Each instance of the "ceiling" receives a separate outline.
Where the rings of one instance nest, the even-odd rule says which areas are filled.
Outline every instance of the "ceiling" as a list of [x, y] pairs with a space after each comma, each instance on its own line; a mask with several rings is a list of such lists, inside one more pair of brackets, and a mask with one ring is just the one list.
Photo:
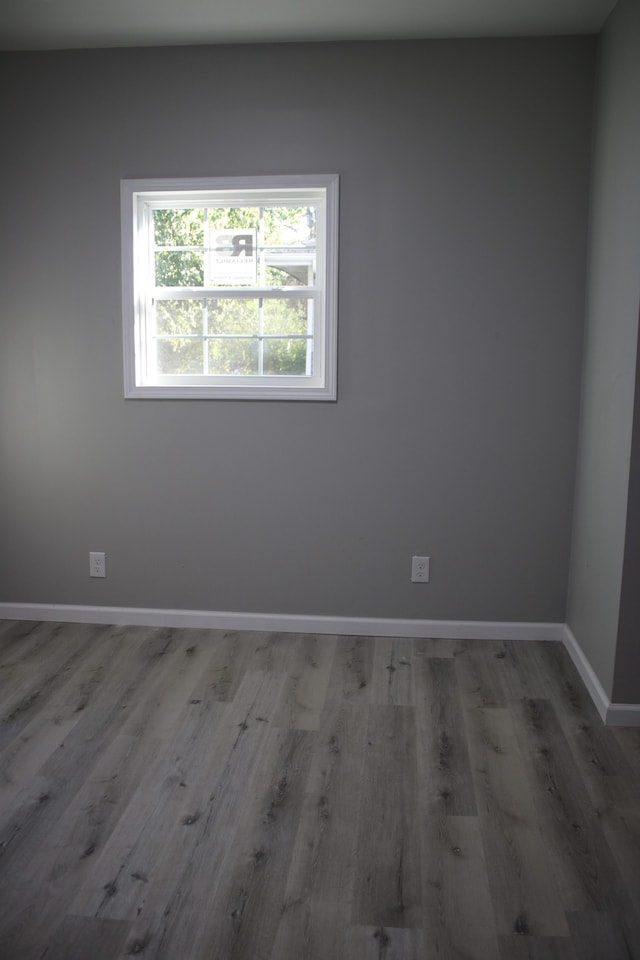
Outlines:
[[527, 36], [595, 33], [599, 31], [617, 0], [0, 0], [0, 51], [252, 42]]

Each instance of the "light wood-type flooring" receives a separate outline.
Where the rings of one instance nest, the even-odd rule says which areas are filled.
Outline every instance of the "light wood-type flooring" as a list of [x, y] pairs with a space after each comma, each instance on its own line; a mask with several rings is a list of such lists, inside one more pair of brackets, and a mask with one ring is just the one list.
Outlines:
[[640, 960], [640, 729], [605, 729], [560, 643], [363, 638], [0, 621], [0, 960], [113, 960], [135, 956], [177, 960]]

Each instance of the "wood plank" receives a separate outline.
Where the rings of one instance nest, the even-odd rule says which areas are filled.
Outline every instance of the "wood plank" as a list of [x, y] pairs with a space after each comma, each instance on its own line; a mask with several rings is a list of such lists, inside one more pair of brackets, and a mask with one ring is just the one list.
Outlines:
[[[229, 852], [235, 850], [241, 811], [254, 788], [254, 781], [264, 779], [263, 763], [273, 755], [266, 749], [273, 727], [268, 717], [274, 713], [283, 681], [283, 676], [252, 672], [245, 674], [233, 704], [210, 704], [220, 716], [212, 729], [190, 739], [191, 756], [190, 775], [183, 780], [185, 792], [179, 822], [167, 806], [163, 812], [164, 828], [162, 852], [157, 851], [154, 860], [153, 835], [157, 822], [150, 826], [151, 834], [142, 838], [130, 859], [133, 874], [147, 878], [142, 887], [129, 882], [119, 906], [132, 920], [130, 944], [144, 944], [170, 958], [177, 956], [197, 957], [198, 945], [206, 939], [210, 912], [209, 898], [217, 896]], [[116, 847], [112, 861], [118, 863]]]
[[458, 640], [422, 638], [415, 638], [413, 642], [414, 654], [418, 657], [434, 657], [438, 659], [445, 659], [452, 658], [462, 652], [463, 648], [463, 642]]
[[143, 770], [147, 773], [158, 766], [159, 758], [166, 748], [162, 741], [154, 741], [118, 734], [108, 743], [80, 789], [48, 833], [47, 844], [53, 847], [64, 849], [67, 858], [75, 856], [79, 861], [99, 855], [120, 819], [126, 812], [133, 795], [139, 790]]
[[548, 642], [544, 641], [504, 641], [503, 646], [503, 656], [496, 657], [496, 667], [500, 681], [508, 700], [519, 701], [524, 698], [529, 697], [544, 698], [547, 694], [546, 669], [541, 669], [540, 659], [536, 654], [535, 647], [546, 647]]
[[178, 719], [192, 697], [192, 692], [213, 655], [213, 644], [202, 641], [202, 631], [178, 630], [168, 633], [166, 649], [154, 665], [153, 682], [148, 683], [139, 692], [134, 705], [121, 729], [121, 733], [126, 736], [144, 736], [153, 739], [171, 737], [175, 730]]
[[[174, 843], [174, 836], [184, 812], [183, 802], [185, 766], [163, 755], [146, 773], [139, 788], [126, 809], [126, 817], [121, 817], [99, 854], [92, 859], [90, 873], [69, 908], [70, 914], [83, 916], [129, 920], [134, 917], [147, 883], [163, 856], [164, 843]], [[158, 844], [158, 836], [163, 836], [163, 847]]]
[[463, 716], [458, 689], [456, 663], [454, 659], [425, 658], [418, 662], [416, 681], [416, 713], [419, 786], [421, 808], [428, 812], [452, 815], [476, 815], [476, 798], [465, 735]]
[[625, 896], [634, 907], [636, 918], [640, 912], [640, 808], [633, 811], [612, 807], [601, 813], [599, 820], [607, 845], [613, 856], [623, 881]]
[[640, 794], [640, 780], [636, 777], [624, 751], [610, 729], [604, 727], [599, 717], [594, 721], [583, 716], [582, 721], [575, 718], [569, 721], [559, 714], [559, 720], [579, 771], [594, 806], [602, 811], [612, 806], [632, 812], [637, 808], [637, 799]]
[[436, 957], [477, 957], [482, 960], [498, 960], [498, 950], [494, 914], [489, 891], [488, 875], [478, 817], [429, 815], [423, 819], [422, 850], [424, 916], [423, 921], [425, 942]]
[[426, 956], [422, 930], [401, 928], [353, 926], [349, 928], [342, 953], [337, 956], [342, 960], [422, 960]]
[[256, 642], [253, 647], [253, 651], [246, 668], [249, 671], [258, 671], [286, 676], [289, 671], [291, 662], [296, 652], [299, 635], [295, 634], [274, 632], [268, 633], [256, 634]]
[[[501, 951], [500, 956], [501, 960], [583, 960], [583, 955], [576, 954], [572, 940], [568, 937], [541, 937], [513, 934], [509, 936], [503, 935], [499, 938]], [[613, 956], [604, 953], [599, 960], [604, 960], [605, 955], [609, 960], [614, 960]]]
[[67, 683], [70, 675], [80, 665], [91, 649], [89, 642], [95, 628], [82, 624], [74, 624], [72, 629], [64, 629], [72, 625], [56, 624], [36, 624], [34, 630], [29, 632], [26, 647], [22, 654], [10, 661], [7, 670], [3, 671], [3, 688], [0, 692], [1, 711], [0, 726], [0, 750], [7, 746], [44, 707], [53, 694]]
[[[50, 846], [59, 839], [57, 829], [82, 786], [84, 777], [88, 776], [126, 715], [128, 705], [153, 670], [153, 664], [161, 664], [165, 652], [170, 644], [165, 631], [135, 631], [131, 633], [131, 643], [120, 661], [114, 657], [114, 668], [108, 682], [96, 694], [65, 742], [65, 749], [56, 751], [21, 797], [18, 805], [9, 815], [0, 834], [0, 875], [13, 878], [0, 897], [7, 908], [7, 922], [11, 924], [11, 913], [19, 905], [29, 902], [29, 896], [46, 905], [40, 908], [40, 915], [55, 919], [56, 913], [67, 908], [90, 873], [96, 840], [88, 837], [84, 846], [74, 845], [61, 849]], [[104, 826], [87, 814], [88, 827], [104, 834]], [[19, 884], [14, 881], [19, 876], [23, 882]], [[152, 752], [147, 748], [146, 760]], [[110, 807], [108, 800], [102, 811]], [[4, 925], [0, 919], [0, 932]]]
[[610, 728], [610, 733], [622, 750], [632, 770], [636, 783], [640, 785], [640, 727], [619, 727], [615, 728]]
[[495, 639], [473, 640], [465, 639], [457, 642], [456, 656], [464, 657], [470, 654], [474, 659], [485, 658], [490, 662], [497, 661], [494, 665], [497, 670], [503, 662], [509, 660], [508, 655], [508, 650], [511, 646], [520, 644], [520, 641], [501, 640]]
[[53, 720], [38, 714], [0, 754], [0, 787], [3, 808], [10, 803], [20, 791], [29, 785], [54, 752], [63, 744], [65, 739], [78, 721], [78, 717], [66, 720]]
[[626, 935], [624, 918], [616, 911], [612, 912], [568, 912], [568, 921], [577, 960], [628, 960], [634, 960], [638, 956], [637, 947], [630, 943]]
[[77, 715], [89, 708], [103, 686], [107, 685], [112, 677], [118, 674], [118, 661], [123, 655], [123, 648], [129, 641], [129, 636], [123, 629], [100, 625], [82, 625], [87, 632], [84, 638], [80, 657], [65, 667], [63, 681], [53, 689], [48, 697], [40, 701], [40, 709], [49, 717], [53, 719], [69, 718]]
[[3, 770], [5, 787], [0, 802], [0, 820], [5, 814], [9, 803], [17, 791], [28, 784], [30, 778], [41, 769], [53, 752], [63, 744], [67, 736], [79, 721], [83, 711], [89, 708], [103, 686], [117, 673], [117, 659], [122, 641], [112, 635], [109, 628], [90, 629], [87, 625], [83, 625], [88, 632], [80, 635], [85, 645], [81, 659], [65, 662], [61, 677], [50, 688], [45, 695], [37, 697], [37, 714], [0, 753], [0, 770]]
[[371, 699], [372, 703], [402, 706], [411, 706], [415, 704], [414, 669], [414, 656], [413, 639], [376, 637], [373, 641], [374, 645], [374, 656]]
[[[549, 701], [527, 700], [514, 711], [520, 741], [531, 762], [531, 786], [539, 823], [552, 854], [551, 866], [566, 909], [586, 914], [611, 911], [618, 904], [627, 903], [625, 934], [636, 951], [640, 952], [640, 924], [632, 905], [627, 884], [622, 876], [602, 828], [602, 814], [595, 811], [589, 800], [581, 777], [554, 710]], [[629, 858], [622, 854], [634, 892], [640, 891], [637, 824], [610, 815], [609, 823], [620, 854], [627, 846]]]
[[211, 656], [192, 692], [192, 699], [229, 702], [234, 699], [241, 681], [257, 648], [263, 644], [267, 635], [255, 633], [250, 634], [236, 631], [202, 630], [203, 642], [212, 647]]
[[[277, 932], [288, 870], [296, 835], [311, 758], [311, 751], [317, 735], [312, 732], [274, 728], [267, 731], [267, 739], [247, 801], [240, 812], [236, 842], [227, 853], [216, 893], [217, 910], [209, 910], [200, 948], [192, 954], [195, 960], [208, 960], [213, 949], [226, 960], [243, 960], [247, 957], [266, 960], [270, 957]], [[178, 944], [169, 942], [167, 948], [169, 956], [188, 955], [176, 949]]]
[[34, 665], [44, 669], [44, 664], [54, 662], [59, 666], [65, 653], [70, 653], [70, 644], [79, 631], [92, 633], [96, 628], [78, 624], [71, 635], [67, 625], [60, 623], [36, 621], [14, 621], [8, 622], [0, 621], [5, 624], [0, 645], [0, 694], [4, 700], [5, 691], [15, 684], [16, 676], [34, 675]]
[[[601, 726], [600, 717], [594, 704], [579, 676], [576, 668], [562, 643], [538, 643], [527, 647], [528, 660], [534, 665], [537, 673], [541, 680], [543, 692], [539, 699], [552, 699], [556, 713], [561, 721], [572, 720], [571, 729], [576, 730], [586, 721], [593, 725]], [[535, 698], [534, 694], [529, 690], [526, 696]]]
[[49, 878], [54, 857], [53, 851], [42, 851], [25, 869], [12, 873], [5, 869], [4, 857], [0, 858], [0, 958], [10, 960], [37, 952], [38, 959], [43, 951], [37, 945], [53, 936], [65, 913], [48, 899], [48, 883], [43, 877]]
[[[91, 877], [93, 860], [99, 855], [118, 820], [125, 813], [129, 797], [139, 785], [140, 770], [154, 760], [150, 743], [121, 737], [116, 739], [99, 762], [92, 779], [79, 792], [59, 819], [53, 821], [44, 834], [37, 832], [41, 840], [28, 865], [24, 865], [8, 874], [15, 879], [0, 895], [0, 935], [13, 941], [19, 934], [20, 950], [26, 952], [28, 943], [41, 941], [50, 945], [49, 938], [54, 935], [78, 891]], [[26, 924], [21, 923], [21, 915], [29, 919]], [[110, 929], [114, 921], [109, 921], [104, 929]], [[95, 929], [89, 924], [81, 929]], [[23, 956], [16, 948], [15, 956]], [[111, 956], [120, 955], [115, 949]], [[121, 929], [129, 930], [126, 923]], [[21, 882], [14, 882], [17, 875]]]
[[[254, 723], [241, 733], [237, 754], [212, 795], [213, 801], [210, 808], [191, 830], [191, 844], [181, 873], [167, 870], [151, 882], [146, 901], [132, 925], [131, 942], [144, 944], [163, 957], [248, 956], [267, 956], [278, 919], [289, 853], [285, 834], [293, 829], [297, 818], [286, 813], [290, 804], [296, 809], [296, 801], [305, 773], [310, 734], [287, 731]], [[255, 915], [253, 907], [265, 896], [275, 898], [267, 916]], [[261, 944], [259, 952], [240, 953], [243, 944], [255, 938]], [[244, 798], [241, 806], [236, 803], [239, 794]], [[244, 912], [250, 894], [251, 908]]]
[[373, 667], [373, 645], [369, 637], [338, 637], [324, 708], [333, 716], [335, 706], [343, 701], [365, 703], [370, 702], [371, 698]]
[[358, 861], [353, 893], [352, 922], [357, 926], [421, 927], [421, 888], [419, 810], [417, 796], [417, 768], [415, 714], [414, 708], [383, 705], [370, 705], [367, 742], [358, 820]]
[[14, 641], [16, 634], [20, 633], [23, 636], [27, 634], [31, 625], [31, 621], [25, 621], [5, 619], [0, 619], [0, 658], [6, 654], [6, 645], [10, 644]]
[[[272, 709], [282, 685], [282, 678], [263, 674], [246, 674], [244, 688], [245, 696], [235, 708], [226, 708], [219, 720], [216, 737], [185, 740], [177, 735], [169, 750], [160, 755], [159, 762], [144, 772], [138, 788], [127, 807], [127, 816], [119, 821], [95, 863], [91, 879], [85, 883], [71, 909], [73, 914], [128, 919], [139, 915], [141, 889], [139, 877], [146, 877], [145, 884], [156, 879], [163, 890], [166, 873], [174, 877], [175, 870], [165, 865], [176, 847], [182, 848], [186, 842], [196, 843], [201, 832], [209, 830], [212, 819], [221, 816], [220, 794], [227, 801], [221, 807], [228, 816], [229, 796], [236, 802], [230, 783], [230, 771], [237, 772], [239, 764], [245, 782], [253, 773], [267, 724], [256, 721], [256, 716], [264, 716]], [[162, 836], [162, 845], [158, 846], [158, 836]]]
[[530, 654], [536, 659], [545, 687], [545, 699], [550, 700], [576, 764], [593, 802], [598, 809], [622, 806], [631, 811], [635, 809], [640, 791], [640, 779], [636, 777], [614, 730], [605, 728], [565, 648], [560, 644], [535, 644]]
[[577, 773], [573, 759], [556, 717], [548, 701], [530, 699], [514, 706], [513, 717], [522, 752], [529, 760], [531, 796], [536, 808], [538, 821], [551, 855], [551, 867], [561, 893], [563, 906], [568, 910], [606, 909], [599, 873], [598, 855], [590, 844], [587, 827], [590, 814], [588, 804], [583, 802], [584, 785]]
[[[0, 621], [0, 699], [4, 700], [5, 693], [15, 682], [15, 677], [33, 670], [34, 663], [39, 663], [39, 656], [50, 643], [55, 624], [38, 621]], [[56, 659], [59, 663], [59, 655], [56, 649]]]
[[[65, 741], [65, 749], [54, 751], [34, 779], [14, 797], [0, 795], [0, 847], [3, 851], [7, 869], [19, 871], [20, 867], [31, 863], [38, 850], [47, 844], [47, 838], [79, 789], [108, 742], [126, 716], [129, 705], [150, 674], [150, 667], [166, 644], [164, 633], [132, 632], [132, 641], [125, 656], [112, 658], [113, 669], [104, 685], [96, 692], [86, 710], [80, 711], [81, 721], [72, 728]], [[115, 645], [120, 633], [116, 629], [109, 637]], [[19, 836], [21, 842], [16, 846], [12, 841]], [[110, 641], [99, 635], [100, 643]]]
[[295, 957], [299, 960], [323, 960], [327, 957], [339, 957], [350, 920], [352, 892], [356, 867], [355, 821], [356, 805], [353, 799], [359, 795], [367, 738], [368, 712], [366, 703], [335, 702], [333, 710], [325, 715], [315, 745], [287, 880], [272, 958]]
[[[89, 958], [93, 960], [111, 960], [122, 955], [128, 937], [128, 924], [119, 921], [79, 917], [63, 916], [54, 933], [43, 938], [46, 947], [42, 950], [39, 938], [39, 924], [37, 924], [32, 937], [34, 960], [71, 960]], [[23, 938], [20, 944], [20, 960], [29, 960], [29, 938]]]
[[365, 637], [339, 637], [337, 641], [324, 709], [322, 713], [290, 866], [272, 960], [293, 956], [307, 959], [340, 956], [351, 915], [351, 900], [356, 861], [357, 798], [360, 792], [366, 744], [373, 658], [373, 644]]
[[492, 656], [483, 651], [478, 652], [475, 648], [466, 649], [455, 657], [455, 666], [462, 705], [466, 709], [470, 709], [482, 707], [507, 707], [507, 700], [500, 675], [500, 661], [505, 657], [503, 644], [498, 644]]
[[554, 882], [550, 859], [537, 819], [526, 768], [518, 746], [511, 712], [506, 709], [483, 709], [467, 711], [466, 724], [478, 806], [478, 813], [485, 854], [489, 866], [489, 884], [498, 933], [509, 934], [518, 931], [536, 936], [568, 936], [568, 931], [559, 890]]
[[318, 730], [321, 713], [325, 702], [336, 646], [336, 636], [325, 636], [307, 635], [299, 639], [295, 646], [296, 651], [283, 687], [280, 701], [273, 720], [275, 725], [291, 729], [308, 730]]

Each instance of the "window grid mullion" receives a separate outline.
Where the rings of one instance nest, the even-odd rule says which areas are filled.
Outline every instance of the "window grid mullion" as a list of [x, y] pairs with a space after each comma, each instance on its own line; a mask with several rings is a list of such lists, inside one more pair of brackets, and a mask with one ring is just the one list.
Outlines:
[[[260, 286], [265, 286], [265, 270], [264, 243], [265, 239], [264, 224], [264, 207], [260, 204], [259, 211], [258, 233], [257, 237], [258, 249], [258, 277]], [[258, 375], [263, 377], [264, 371], [264, 341], [263, 337], [264, 329], [264, 314], [263, 297], [259, 297], [258, 302]]]
[[203, 333], [202, 337], [203, 345], [203, 369], [206, 376], [209, 372], [209, 356], [208, 345], [209, 339], [208, 334], [209, 324], [208, 326], [209, 303], [208, 299], [203, 300]]
[[[157, 373], [157, 342], [156, 337], [157, 329], [156, 306], [155, 298], [152, 296], [145, 299], [144, 310], [149, 322], [142, 333], [144, 340], [143, 355], [146, 375], [155, 377]], [[154, 219], [148, 208], [144, 209], [142, 226], [147, 237], [148, 251], [145, 263], [145, 271], [144, 286], [155, 287], [155, 256], [152, 250], [155, 236]]]
[[312, 340], [312, 336], [307, 334], [290, 334], [286, 333], [268, 334], [264, 333], [260, 338], [258, 334], [207, 334], [169, 333], [167, 334], [156, 334], [156, 340], [173, 340], [177, 339], [192, 340], [237, 340], [241, 339], [246, 340], [291, 340], [308, 341]]
[[[206, 296], [203, 300], [202, 354], [203, 358], [203, 369], [204, 375], [208, 375], [209, 371], [208, 326], [209, 322], [209, 300]], [[204, 237], [203, 260], [204, 282], [208, 287], [209, 279], [209, 258], [207, 249], [209, 242], [209, 227], [208, 208], [205, 207], [203, 213], [203, 225]]]
[[153, 293], [154, 298], [158, 300], [191, 299], [256, 299], [260, 297], [267, 299], [287, 299], [298, 298], [315, 299], [321, 290], [317, 287], [246, 287], [242, 288], [168, 287], [155, 287]]

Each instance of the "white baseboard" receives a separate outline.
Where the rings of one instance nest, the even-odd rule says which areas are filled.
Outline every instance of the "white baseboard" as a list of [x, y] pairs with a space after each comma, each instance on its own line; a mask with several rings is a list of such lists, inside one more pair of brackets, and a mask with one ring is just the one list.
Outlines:
[[430, 639], [529, 640], [562, 641], [564, 633], [564, 625], [559, 623], [541, 623], [399, 619], [228, 612], [43, 604], [0, 603], [0, 619], [33, 620], [129, 625], [201, 628], [366, 636], [419, 637]]
[[609, 726], [640, 726], [640, 704], [628, 704], [611, 702], [568, 625], [564, 625], [562, 641], [579, 673], [604, 723]]
[[603, 721], [607, 723], [607, 712], [610, 705], [610, 701], [585, 655], [568, 625], [565, 625], [563, 633], [563, 643], [568, 652], [590, 695]]
[[563, 643], [579, 673], [604, 723], [608, 725], [640, 726], [640, 704], [611, 703], [569, 627], [561, 623], [546, 623], [403, 619], [251, 613], [144, 608], [135, 608], [50, 604], [0, 603], [0, 619], [52, 621], [123, 625], [266, 631], [361, 636], [415, 637], [428, 639], [473, 640], [559, 641]]
[[619, 726], [640, 727], [640, 704], [611, 703], [608, 709], [605, 723], [610, 726]]

